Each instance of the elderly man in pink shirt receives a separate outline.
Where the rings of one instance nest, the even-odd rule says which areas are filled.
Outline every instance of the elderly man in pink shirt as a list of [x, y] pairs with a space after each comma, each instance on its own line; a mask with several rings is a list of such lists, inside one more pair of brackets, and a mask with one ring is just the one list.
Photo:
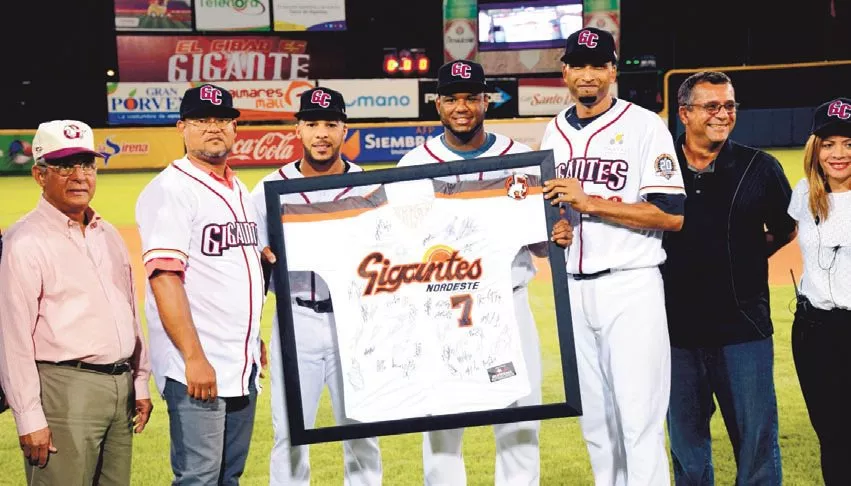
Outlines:
[[33, 141], [34, 165], [31, 173], [43, 192], [36, 207], [3, 234], [4, 251], [0, 260], [0, 380], [15, 420], [26, 464], [26, 484], [101, 485], [126, 485], [130, 483], [133, 432], [142, 432], [152, 410], [148, 387], [150, 364], [136, 306], [129, 254], [117, 230], [98, 215], [89, 205], [96, 189], [96, 172], [94, 142], [91, 128], [80, 121], [58, 120], [40, 124]]

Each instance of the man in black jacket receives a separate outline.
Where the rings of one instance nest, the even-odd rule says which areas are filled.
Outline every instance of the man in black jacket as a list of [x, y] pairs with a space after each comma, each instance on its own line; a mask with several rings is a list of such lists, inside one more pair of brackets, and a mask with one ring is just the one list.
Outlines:
[[777, 160], [769, 154], [728, 140], [736, 121], [737, 105], [731, 80], [722, 72], [703, 72], [690, 76], [678, 89], [678, 113], [686, 131], [675, 143], [687, 194], [684, 226], [679, 233], [665, 233], [664, 246], [668, 257], [663, 269], [672, 355], [672, 382], [668, 421], [676, 485], [714, 485], [709, 423], [715, 409], [713, 394], [717, 399], [732, 443], [738, 469], [736, 484], [780, 485], [782, 480], [776, 399], [773, 378], [773, 346], [767, 277], [769, 256], [795, 237], [796, 224], [786, 213], [792, 190]]

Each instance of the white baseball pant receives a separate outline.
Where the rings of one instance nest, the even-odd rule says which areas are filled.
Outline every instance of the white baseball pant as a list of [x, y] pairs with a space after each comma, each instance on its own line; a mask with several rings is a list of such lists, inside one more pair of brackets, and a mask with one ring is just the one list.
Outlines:
[[[496, 447], [495, 486], [515, 486], [538, 485], [540, 477], [539, 431], [540, 421], [493, 424]], [[427, 486], [463, 486], [467, 484], [465, 467], [462, 451], [462, 439], [464, 428], [425, 432], [423, 443], [424, 481]], [[542, 401], [541, 388], [541, 354], [537, 330], [528, 300], [528, 288], [523, 286], [514, 293], [514, 304], [531, 390], [529, 395], [515, 402], [514, 406], [540, 405]]]
[[583, 413], [579, 419], [597, 486], [666, 486], [671, 484], [665, 438], [665, 419], [669, 401], [671, 376], [670, 349], [662, 277], [657, 267], [613, 272], [590, 280], [568, 279]]
[[[347, 422], [344, 416], [343, 386], [340, 362], [337, 351], [335, 325], [333, 313], [317, 313], [312, 310], [297, 306], [293, 301], [293, 307], [300, 383], [305, 426], [313, 428], [323, 387], [328, 384], [335, 419], [338, 424]], [[309, 446], [291, 446], [283, 384], [283, 369], [280, 362], [281, 350], [277, 314], [274, 319], [270, 349], [271, 357], [271, 400], [274, 441], [270, 465], [270, 486], [310, 485]], [[378, 439], [372, 438], [343, 441], [344, 465], [344, 475], [343, 484], [347, 486], [373, 486], [382, 484], [382, 468]]]

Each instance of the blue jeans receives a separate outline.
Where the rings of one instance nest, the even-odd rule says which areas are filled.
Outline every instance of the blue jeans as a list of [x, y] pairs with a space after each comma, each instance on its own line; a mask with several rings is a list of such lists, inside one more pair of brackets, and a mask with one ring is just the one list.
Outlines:
[[712, 348], [687, 349], [672, 347], [671, 359], [672, 377], [668, 421], [675, 482], [676, 486], [714, 485], [710, 429], [710, 420], [715, 410], [713, 394], [717, 400], [732, 444], [737, 466], [736, 485], [782, 485], [781, 460], [778, 439], [778, 418], [773, 373], [773, 341], [771, 337], [761, 340]]
[[173, 486], [206, 486], [210, 485], [237, 486], [244, 470], [254, 423], [257, 391], [254, 383], [255, 365], [249, 381], [249, 395], [244, 397], [218, 398], [212, 402], [195, 400], [187, 395], [187, 386], [177, 381], [168, 378], [162, 394], [168, 406], [170, 425], [171, 453], [171, 464], [174, 476]]

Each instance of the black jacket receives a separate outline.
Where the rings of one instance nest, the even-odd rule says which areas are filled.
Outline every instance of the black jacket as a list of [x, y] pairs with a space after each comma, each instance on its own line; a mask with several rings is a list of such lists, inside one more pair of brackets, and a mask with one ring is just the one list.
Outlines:
[[769, 251], [764, 230], [784, 238], [795, 230], [795, 222], [787, 213], [792, 190], [778, 161], [765, 152], [728, 140], [714, 163], [714, 172], [697, 174], [690, 169], [682, 148], [685, 138], [684, 134], [677, 140], [676, 148], [687, 195], [682, 231], [665, 233], [663, 244], [668, 258], [662, 267], [671, 344], [677, 347], [713, 347], [762, 339], [773, 335], [773, 327], [770, 317], [767, 256]]

